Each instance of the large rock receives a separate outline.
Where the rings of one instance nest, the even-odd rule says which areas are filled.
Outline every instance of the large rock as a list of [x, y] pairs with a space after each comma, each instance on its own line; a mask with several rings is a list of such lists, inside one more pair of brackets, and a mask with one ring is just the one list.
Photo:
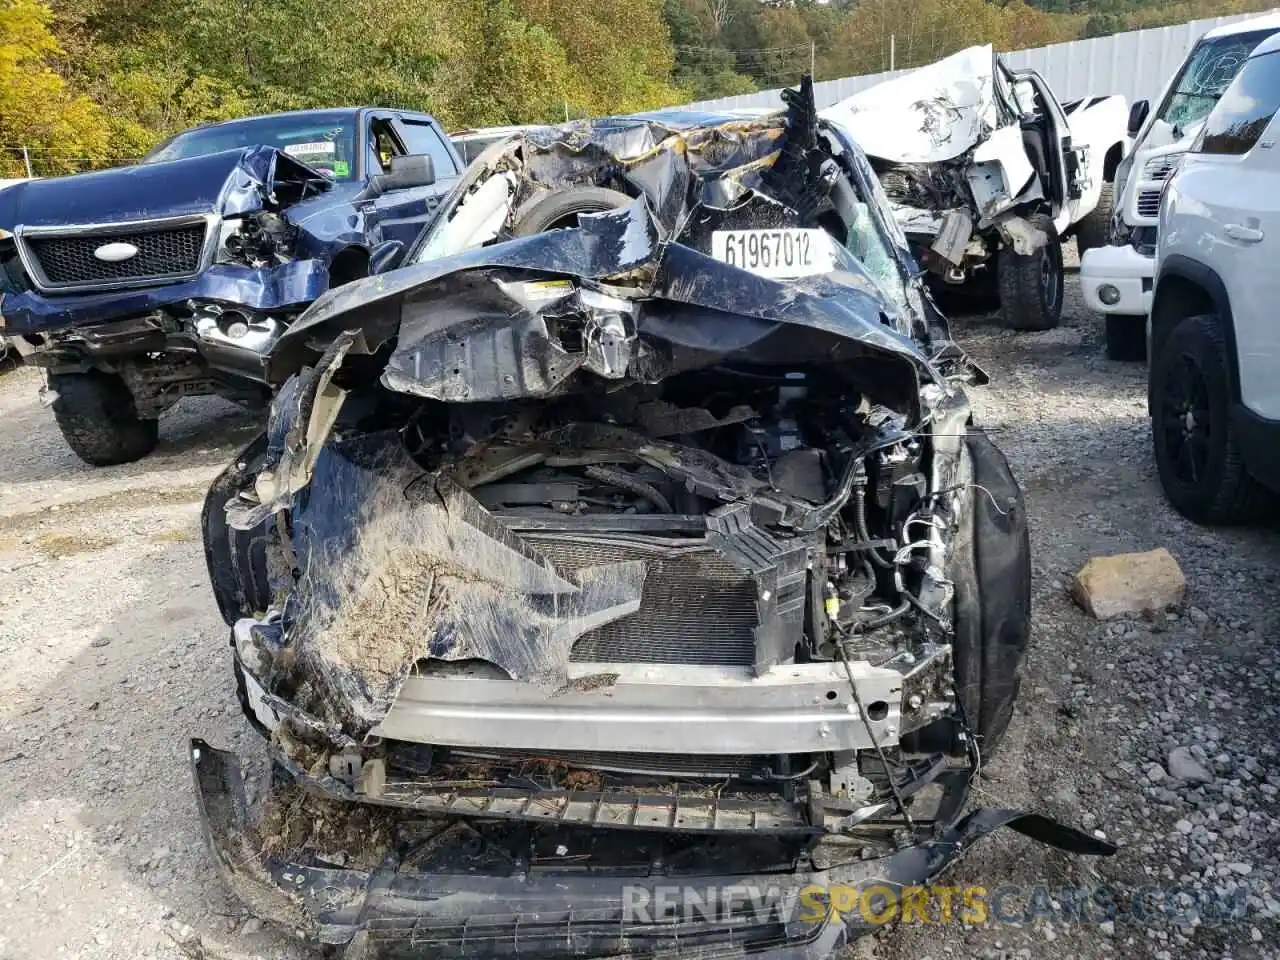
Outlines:
[[1071, 589], [1072, 598], [1088, 613], [1101, 620], [1156, 611], [1182, 603], [1185, 591], [1185, 579], [1176, 561], [1166, 549], [1159, 548], [1149, 552], [1092, 558], [1077, 574]]
[[1185, 747], [1174, 748], [1168, 755], [1167, 762], [1168, 773], [1175, 778], [1190, 783], [1210, 783], [1214, 778], [1213, 774], [1195, 758], [1189, 749]]

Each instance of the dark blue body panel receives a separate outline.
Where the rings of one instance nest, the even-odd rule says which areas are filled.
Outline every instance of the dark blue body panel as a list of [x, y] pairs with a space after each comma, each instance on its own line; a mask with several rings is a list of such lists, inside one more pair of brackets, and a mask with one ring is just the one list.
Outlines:
[[30, 180], [10, 187], [0, 194], [0, 224], [9, 229], [18, 224], [31, 227], [83, 224], [220, 212], [225, 184], [241, 162], [241, 151], [232, 151], [162, 164], [130, 166], [52, 179]]
[[6, 293], [3, 298], [3, 311], [8, 335], [57, 331], [87, 323], [103, 323], [140, 315], [189, 300], [211, 301], [257, 311], [298, 310], [313, 301], [329, 288], [328, 263], [320, 258], [288, 262], [272, 268], [256, 269], [234, 264], [214, 264], [193, 281], [156, 287], [49, 296], [30, 291]]
[[[9, 334], [44, 333], [142, 315], [195, 300], [265, 312], [297, 312], [329, 288], [329, 268], [343, 251], [357, 251], [365, 257], [386, 240], [399, 240], [407, 247], [458, 174], [456, 170], [439, 169], [435, 185], [385, 192], [370, 189], [363, 162], [356, 180], [333, 181], [273, 147], [252, 147], [164, 162], [153, 162], [74, 176], [24, 182], [0, 192], [0, 227], [9, 230], [103, 225], [198, 215], [232, 218], [273, 210], [297, 230], [290, 261], [257, 269], [231, 262], [212, 262], [195, 279], [111, 289], [59, 292], [3, 286], [3, 313]], [[365, 108], [350, 110], [361, 137], [368, 135], [372, 118], [388, 116]], [[303, 182], [302, 198], [288, 204], [283, 197], [296, 196]]]

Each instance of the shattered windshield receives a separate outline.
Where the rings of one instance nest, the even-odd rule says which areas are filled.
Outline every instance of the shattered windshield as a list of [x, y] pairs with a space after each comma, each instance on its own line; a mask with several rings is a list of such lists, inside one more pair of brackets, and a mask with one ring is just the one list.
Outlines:
[[868, 203], [860, 200], [852, 204], [852, 217], [844, 246], [861, 264], [876, 283], [901, 309], [905, 309], [904, 284], [898, 262], [890, 249], [882, 232], [874, 220]]
[[346, 113], [270, 116], [223, 123], [182, 133], [144, 158], [144, 164], [183, 159], [252, 146], [274, 146], [298, 160], [330, 174], [337, 180], [350, 180], [354, 174], [355, 116]]
[[1258, 30], [1201, 41], [1182, 68], [1157, 115], [1157, 119], [1166, 122], [1179, 134], [1208, 115], [1258, 43], [1272, 34], [1273, 30]]

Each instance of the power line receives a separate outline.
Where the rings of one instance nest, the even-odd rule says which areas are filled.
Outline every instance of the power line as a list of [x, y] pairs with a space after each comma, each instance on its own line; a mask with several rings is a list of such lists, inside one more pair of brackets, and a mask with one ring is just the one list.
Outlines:
[[809, 41], [798, 45], [758, 48], [740, 48], [736, 49], [718, 46], [673, 45], [673, 49], [680, 51], [707, 51], [724, 52], [735, 54], [769, 53], [783, 51], [790, 51], [799, 49], [808, 50], [810, 46]]

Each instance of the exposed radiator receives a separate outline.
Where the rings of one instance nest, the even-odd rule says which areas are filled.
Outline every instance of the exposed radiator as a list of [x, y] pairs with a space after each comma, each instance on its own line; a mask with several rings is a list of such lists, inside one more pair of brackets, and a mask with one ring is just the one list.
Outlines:
[[575, 571], [586, 567], [631, 560], [643, 560], [648, 565], [640, 611], [582, 635], [573, 647], [572, 662], [654, 663], [749, 666], [755, 662], [755, 630], [758, 625], [757, 585], [748, 571], [738, 568], [713, 548], [700, 546], [671, 549], [634, 541], [569, 539], [525, 535], [528, 542], [562, 571]]

